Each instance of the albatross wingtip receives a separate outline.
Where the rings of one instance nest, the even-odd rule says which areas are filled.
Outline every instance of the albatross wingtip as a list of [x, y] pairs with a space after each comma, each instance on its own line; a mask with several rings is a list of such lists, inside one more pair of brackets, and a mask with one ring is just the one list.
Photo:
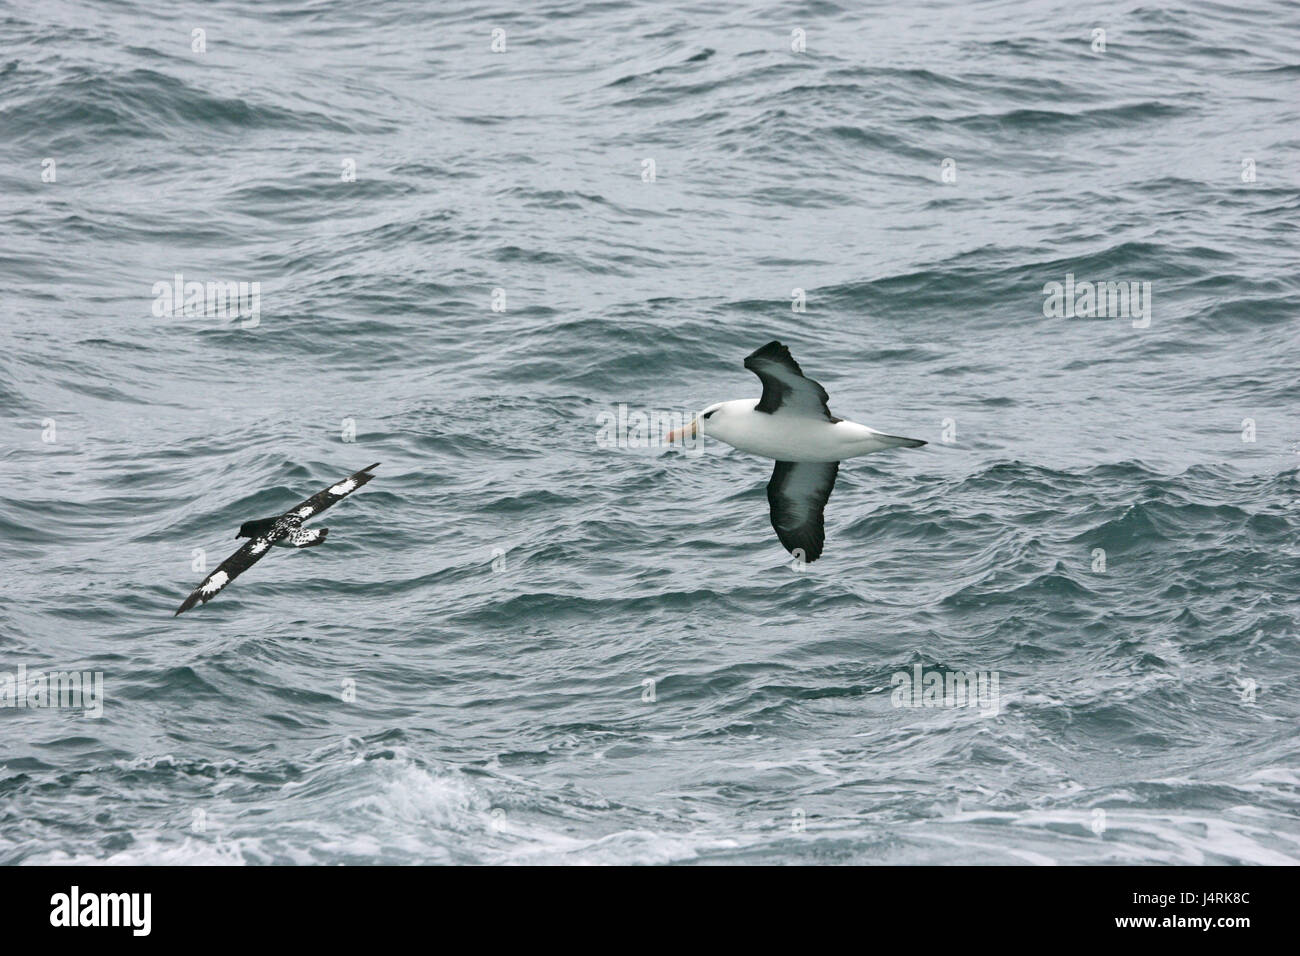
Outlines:
[[749, 367], [749, 362], [764, 359], [780, 359], [783, 354], [788, 355], [788, 350], [783, 346], [779, 340], [771, 340], [766, 344], [752, 352], [745, 360], [746, 367]]

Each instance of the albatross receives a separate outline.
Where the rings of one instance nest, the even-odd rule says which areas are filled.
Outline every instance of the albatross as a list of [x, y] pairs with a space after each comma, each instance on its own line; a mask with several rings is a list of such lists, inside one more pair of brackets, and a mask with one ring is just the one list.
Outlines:
[[303, 522], [325, 510], [375, 477], [369, 473], [380, 464], [375, 463], [321, 491], [282, 514], [243, 522], [235, 538], [250, 538], [248, 542], [228, 558], [201, 583], [185, 600], [173, 616], [178, 616], [198, 603], [209, 601], [239, 575], [259, 560], [274, 545], [297, 548], [310, 547], [324, 543], [329, 528], [303, 528]]
[[818, 382], [806, 377], [785, 346], [774, 340], [748, 355], [743, 365], [757, 375], [763, 385], [761, 398], [719, 402], [701, 410], [686, 427], [672, 431], [665, 437], [671, 443], [701, 434], [719, 439], [741, 451], [776, 460], [767, 489], [771, 523], [783, 547], [805, 562], [815, 561], [823, 551], [825, 538], [823, 512], [833, 487], [841, 461], [896, 447], [920, 447], [926, 441], [885, 434], [863, 425], [835, 417], [828, 408], [828, 394]]

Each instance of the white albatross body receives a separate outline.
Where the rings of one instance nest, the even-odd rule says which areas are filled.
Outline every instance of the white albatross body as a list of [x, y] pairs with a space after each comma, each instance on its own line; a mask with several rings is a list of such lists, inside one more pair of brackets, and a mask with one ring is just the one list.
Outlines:
[[915, 446], [915, 440], [886, 435], [867, 426], [846, 420], [828, 421], [793, 415], [768, 414], [755, 410], [760, 400], [742, 399], [717, 404], [704, 412], [717, 411], [701, 424], [701, 433], [725, 442], [743, 452], [781, 461], [826, 463], [837, 462], [894, 447]]
[[767, 489], [772, 524], [782, 545], [803, 562], [816, 561], [824, 547], [824, 508], [833, 488], [840, 461], [895, 447], [920, 447], [927, 442], [885, 434], [863, 425], [834, 417], [827, 406], [828, 395], [818, 382], [805, 377], [785, 346], [774, 340], [746, 357], [744, 364], [763, 382], [762, 398], [719, 402], [702, 410], [689, 425], [666, 436], [669, 442], [702, 434], [726, 442], [739, 450], [775, 460], [776, 464]]

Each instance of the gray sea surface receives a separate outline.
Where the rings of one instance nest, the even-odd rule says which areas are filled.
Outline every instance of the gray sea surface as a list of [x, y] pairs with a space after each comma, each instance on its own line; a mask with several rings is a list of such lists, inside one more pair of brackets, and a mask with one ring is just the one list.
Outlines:
[[[0, 24], [0, 863], [1288, 863], [1300, 862], [1300, 167], [1300, 9], [1293, 3], [841, 2], [180, 2], [4, 0]], [[775, 338], [827, 389], [836, 415], [930, 443], [844, 462], [826, 512], [826, 553], [802, 569], [775, 540], [764, 495], [772, 464], [708, 440], [697, 454], [649, 440], [637, 423], [760, 393], [744, 356]], [[374, 461], [376, 478], [315, 522], [331, 529], [323, 547], [271, 553], [210, 602], [175, 619], [178, 604], [230, 552], [240, 523], [276, 513]], [[100, 706], [42, 706], [29, 681], [55, 671], [102, 675]], [[907, 687], [960, 674], [985, 678], [983, 706], [947, 706]], [[206, 283], [245, 283], [244, 309], [220, 315]], [[1110, 314], [1105, 282], [1128, 292], [1129, 314]]]

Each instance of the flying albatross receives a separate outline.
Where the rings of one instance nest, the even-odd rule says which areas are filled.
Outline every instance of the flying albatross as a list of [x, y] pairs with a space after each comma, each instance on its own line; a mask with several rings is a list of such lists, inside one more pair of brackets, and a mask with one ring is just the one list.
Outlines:
[[772, 525], [783, 547], [808, 563], [821, 556], [825, 539], [823, 513], [833, 487], [840, 461], [893, 447], [920, 447], [927, 442], [884, 434], [863, 425], [834, 417], [827, 406], [828, 394], [818, 382], [806, 377], [785, 346], [774, 340], [746, 357], [744, 365], [762, 381], [762, 396], [758, 400], [746, 399], [716, 403], [702, 410], [686, 427], [672, 431], [666, 436], [669, 443], [701, 434], [717, 438], [744, 452], [776, 460], [767, 491]]
[[193, 607], [196, 603], [209, 601], [239, 575], [263, 557], [272, 545], [299, 548], [321, 545], [328, 533], [328, 528], [303, 528], [303, 522], [325, 510], [375, 477], [369, 473], [380, 464], [375, 463], [318, 493], [283, 514], [244, 522], [235, 537], [250, 539], [215, 570], [189, 595], [176, 612], [175, 617]]

